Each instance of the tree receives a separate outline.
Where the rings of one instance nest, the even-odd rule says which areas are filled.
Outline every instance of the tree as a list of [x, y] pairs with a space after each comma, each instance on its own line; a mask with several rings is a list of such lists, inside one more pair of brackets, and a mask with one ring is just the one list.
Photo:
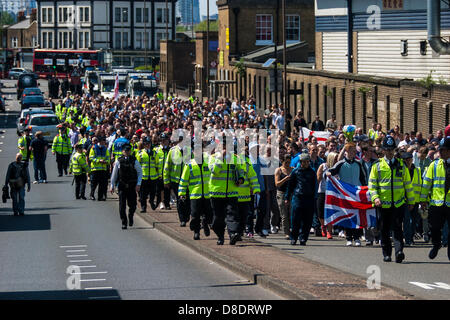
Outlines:
[[1, 11], [3, 12], [0, 12], [0, 28], [1, 28], [5, 25], [10, 25], [14, 23], [15, 21], [14, 17], [9, 13], [5, 11]]
[[[198, 24], [194, 27], [194, 31], [198, 32], [201, 31], [207, 31], [207, 20], [205, 20]], [[218, 31], [218, 21], [210, 21], [209, 24], [209, 30], [213, 32], [216, 31]]]

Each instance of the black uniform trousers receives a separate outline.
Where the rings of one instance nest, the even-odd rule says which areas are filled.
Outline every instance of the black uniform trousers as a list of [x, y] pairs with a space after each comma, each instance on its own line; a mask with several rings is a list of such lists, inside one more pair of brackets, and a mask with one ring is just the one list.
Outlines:
[[[432, 242], [433, 246], [441, 246], [441, 237], [442, 229], [446, 220], [450, 228], [450, 207], [445, 205], [439, 206], [429, 206], [429, 212], [428, 220], [430, 225]], [[448, 249], [450, 253], [450, 242], [448, 241]], [[450, 241], [450, 231], [448, 234], [448, 239]]]
[[212, 212], [210, 199], [201, 198], [199, 199], [191, 199], [190, 202], [191, 219], [190, 224], [190, 229], [196, 233], [199, 233], [201, 228], [208, 224], [209, 226], [212, 222]]
[[69, 154], [65, 155], [58, 153], [56, 153], [56, 159], [58, 170], [58, 174], [61, 175], [63, 174], [63, 170], [66, 175], [67, 175], [67, 173], [69, 165], [70, 157], [71, 155]]
[[85, 193], [87, 180], [87, 176], [86, 173], [81, 173], [83, 174], [76, 175], [74, 176], [75, 182], [75, 193], [76, 199], [80, 199], [80, 197], [85, 197]]
[[252, 210], [251, 201], [248, 201], [244, 202], [238, 202], [238, 209], [239, 219], [238, 234], [242, 236], [244, 232], [246, 224], [248, 223], [248, 217], [251, 216], [252, 222], [253, 224], [253, 214]]
[[[180, 222], [185, 222], [187, 223], [190, 219], [191, 210], [190, 205], [189, 195], [187, 192], [186, 196], [186, 200], [181, 200], [178, 196], [178, 192], [179, 184], [177, 183], [171, 182], [170, 185], [170, 190], [173, 190], [176, 196], [177, 208], [177, 210]], [[165, 203], [166, 201], [166, 196], [164, 196], [165, 198]], [[170, 199], [170, 195], [168, 198]]]
[[[144, 211], [147, 207], [147, 199], [149, 199], [150, 204], [153, 210], [157, 208], [156, 207], [161, 201], [161, 192], [158, 193], [158, 180], [142, 180], [142, 182], [139, 194], [139, 198], [141, 206], [141, 207]], [[155, 196], [157, 200], [156, 205], [154, 202], [155, 200]]]
[[95, 191], [98, 185], [98, 199], [106, 199], [108, 181], [109, 175], [107, 171], [105, 170], [98, 170], [96, 171], [92, 171], [91, 190], [91, 197], [94, 197]]
[[291, 203], [291, 235], [290, 233], [291, 240], [296, 240], [300, 237], [300, 241], [306, 242], [308, 240], [310, 231], [312, 225], [315, 206], [316, 200], [313, 195], [305, 195], [301, 196], [293, 196]]
[[133, 217], [136, 210], [137, 205], [137, 201], [136, 186], [135, 184], [127, 186], [121, 186], [119, 182], [119, 189], [118, 187], [119, 197], [119, 209], [120, 217], [122, 221], [122, 224], [127, 224], [128, 221], [126, 213], [126, 209], [128, 204], [129, 212], [129, 217]]
[[404, 245], [403, 238], [403, 232], [402, 228], [405, 211], [404, 205], [397, 208], [393, 207], [389, 208], [377, 208], [379, 221], [378, 220], [380, 230], [382, 251], [384, 256], [392, 256], [392, 244], [390, 239], [391, 229], [393, 232], [393, 236], [395, 252], [396, 254], [403, 250]]
[[213, 212], [213, 217], [212, 228], [214, 232], [215, 232], [219, 239], [224, 239], [225, 231], [225, 225], [228, 229], [228, 233], [231, 237], [232, 234], [238, 233], [239, 224], [238, 199], [237, 197], [232, 197], [228, 198], [211, 198], [211, 205]]

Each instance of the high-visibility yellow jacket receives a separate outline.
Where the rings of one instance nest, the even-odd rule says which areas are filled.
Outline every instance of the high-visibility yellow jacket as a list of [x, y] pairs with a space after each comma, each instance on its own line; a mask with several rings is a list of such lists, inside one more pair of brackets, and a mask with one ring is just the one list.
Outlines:
[[90, 172], [90, 170], [86, 162], [86, 159], [84, 153], [82, 153], [76, 152], [72, 157], [70, 163], [70, 172], [72, 172], [75, 176]]
[[369, 182], [368, 186], [372, 202], [374, 203], [376, 199], [380, 199], [382, 204], [382, 208], [400, 207], [405, 203], [413, 205], [415, 200], [414, 195], [414, 191], [411, 182], [409, 171], [401, 159], [394, 159], [397, 163], [396, 168], [391, 168], [383, 157], [373, 164], [369, 178]]
[[446, 173], [444, 161], [443, 159], [437, 159], [431, 163], [426, 172], [423, 178], [423, 182], [421, 191], [420, 202], [428, 202], [428, 198], [431, 206], [439, 206], [439, 207], [443, 205], [450, 206], [450, 191], [449, 189], [445, 195], [445, 185]]
[[420, 202], [420, 197], [422, 185], [422, 173], [420, 168], [419, 167], [415, 167], [413, 173], [412, 181], [412, 185], [414, 192], [414, 199], [415, 204]]
[[241, 179], [245, 180], [245, 175], [243, 171], [239, 159], [234, 153], [230, 159], [221, 159], [221, 155], [216, 153], [217, 154], [210, 156], [209, 167], [211, 174], [209, 189], [212, 198], [229, 198], [238, 197], [239, 193], [238, 189], [237, 180]]
[[180, 197], [189, 194], [189, 198], [193, 200], [203, 198], [210, 199], [209, 185], [210, 179], [211, 174], [208, 165], [208, 158], [206, 154], [204, 154], [203, 161], [201, 164], [197, 163], [194, 158], [187, 164], [184, 165], [183, 171], [180, 180], [178, 194]]
[[175, 183], [179, 183], [184, 163], [183, 162], [183, 152], [179, 146], [174, 146], [168, 152], [163, 171], [163, 176], [164, 184]]
[[100, 163], [100, 160], [104, 160], [108, 162], [109, 162], [110, 158], [110, 154], [106, 147], [105, 146], [104, 155], [100, 155], [100, 150], [95, 144], [91, 149], [89, 155], [89, 159], [91, 166], [91, 171], [99, 171], [103, 170], [106, 171], [108, 166], [108, 164], [104, 164]]
[[[33, 160], [33, 152], [28, 149], [30, 147], [31, 143], [31, 137], [30, 137], [28, 145], [27, 146], [26, 140], [26, 136], [20, 136], [18, 140], [18, 147], [20, 151], [19, 151], [22, 156], [23, 160], [25, 160], [29, 153], [29, 160]], [[19, 148], [24, 148], [23, 150]]]
[[55, 107], [55, 113], [59, 120], [63, 119], [62, 118], [62, 106], [59, 102]]
[[[150, 151], [143, 149], [141, 150], [137, 150], [136, 157], [136, 158], [140, 164], [143, 172], [143, 180], [154, 180], [158, 179], [159, 175], [157, 169], [158, 171], [158, 165], [157, 160], [155, 156], [155, 152]], [[151, 153], [149, 156], [149, 152]]]
[[52, 152], [64, 155], [68, 155], [72, 153], [72, 149], [70, 139], [67, 135], [63, 136], [59, 134], [54, 138], [52, 146]]
[[155, 152], [156, 152], [156, 156], [158, 163], [158, 169], [159, 179], [163, 178], [163, 174], [165, 163], [166, 163], [169, 150], [165, 150], [162, 145], [159, 146], [154, 148]]
[[239, 157], [241, 161], [241, 167], [244, 173], [245, 178], [244, 180], [244, 184], [238, 186], [238, 202], [247, 202], [251, 201], [251, 194], [256, 194], [254, 193], [260, 192], [260, 187], [256, 173], [251, 162], [250, 158], [246, 156]]

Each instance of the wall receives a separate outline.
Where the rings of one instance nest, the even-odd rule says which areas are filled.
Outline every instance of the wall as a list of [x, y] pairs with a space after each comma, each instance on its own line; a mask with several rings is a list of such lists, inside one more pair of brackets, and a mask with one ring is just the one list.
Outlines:
[[[328, 120], [334, 112], [339, 124], [353, 124], [363, 128], [366, 133], [371, 126], [372, 121], [378, 121], [386, 128], [391, 128], [398, 124], [402, 131], [422, 131], [425, 135], [444, 128], [450, 121], [450, 86], [436, 85], [429, 91], [416, 82], [387, 78], [374, 78], [369, 76], [295, 68], [288, 68], [288, 83], [289, 89], [303, 89], [303, 95], [291, 95], [288, 104], [289, 111], [293, 115], [302, 110], [308, 123], [318, 114], [323, 121]], [[242, 95], [247, 97], [251, 95], [256, 98], [258, 111], [263, 112], [266, 106], [274, 104], [276, 94], [265, 91], [265, 85], [268, 85], [268, 70], [256, 64], [249, 63], [247, 69], [247, 76], [252, 82], [244, 91], [239, 89], [242, 85], [240, 79], [237, 85], [231, 85], [228, 97], [233, 99]], [[277, 101], [281, 101], [280, 94]], [[233, 71], [235, 79], [237, 74]]]

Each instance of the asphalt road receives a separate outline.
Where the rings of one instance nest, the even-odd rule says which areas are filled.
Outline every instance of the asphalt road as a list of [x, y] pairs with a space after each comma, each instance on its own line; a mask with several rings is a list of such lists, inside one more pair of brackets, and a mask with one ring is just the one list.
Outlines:
[[[48, 184], [32, 185], [32, 191], [26, 194], [26, 208], [24, 217], [12, 217], [11, 202], [0, 205], [0, 299], [146, 299], [241, 300], [281, 299], [277, 295], [252, 283], [206, 259], [154, 229], [136, 215], [134, 227], [127, 230], [121, 230], [117, 200], [110, 199], [106, 202], [75, 200], [71, 176], [57, 177], [55, 158], [49, 151], [47, 162]], [[17, 150], [17, 139], [15, 120], [19, 112], [18, 101], [12, 100], [15, 95], [8, 95], [6, 114], [0, 114], [0, 169], [2, 180], [9, 163], [13, 161]], [[79, 266], [74, 274], [68, 274], [70, 266]], [[14, 88], [5, 88], [4, 93], [14, 93]], [[9, 87], [14, 81], [5, 81]], [[29, 174], [33, 177], [32, 165]]]

